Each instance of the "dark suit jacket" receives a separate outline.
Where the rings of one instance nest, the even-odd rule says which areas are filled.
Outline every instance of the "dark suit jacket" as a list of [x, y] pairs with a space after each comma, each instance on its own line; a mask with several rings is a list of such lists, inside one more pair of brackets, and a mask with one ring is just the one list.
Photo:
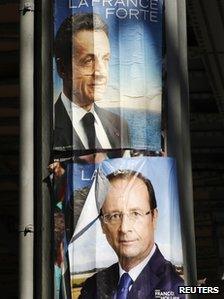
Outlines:
[[[72, 123], [60, 97], [55, 104], [55, 119], [54, 142], [54, 149], [66, 151], [67, 150], [83, 150], [85, 149], [77, 133], [73, 128]], [[126, 148], [130, 147], [128, 126], [126, 121], [121, 119], [118, 115], [101, 108], [96, 105], [95, 104], [94, 108], [97, 114], [100, 119], [109, 140], [111, 145], [112, 149], [119, 148]], [[122, 132], [120, 131], [122, 127]]]
[[[174, 292], [172, 296], [176, 296], [182, 299], [186, 297], [183, 295], [178, 295], [178, 286], [183, 286], [184, 284], [183, 280], [177, 273], [174, 267], [170, 262], [165, 259], [157, 247], [155, 252], [148, 263], [137, 278], [133, 284], [131, 289], [128, 295], [128, 299], [155, 299], [155, 290], [166, 291]], [[118, 283], [119, 277], [119, 269], [118, 262], [108, 268], [99, 272], [88, 279], [86, 281], [81, 291], [80, 299], [99, 299], [114, 298], [116, 291]]]

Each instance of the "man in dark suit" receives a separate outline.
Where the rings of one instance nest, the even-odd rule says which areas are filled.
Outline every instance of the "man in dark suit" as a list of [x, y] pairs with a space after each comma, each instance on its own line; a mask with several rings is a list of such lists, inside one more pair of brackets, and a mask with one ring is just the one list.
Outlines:
[[105, 149], [126, 148], [130, 147], [129, 140], [129, 135], [127, 122], [122, 119], [117, 115], [97, 106], [96, 102], [102, 99], [106, 89], [108, 79], [110, 55], [110, 49], [107, 24], [102, 20], [98, 14], [90, 13], [80, 13], [66, 18], [61, 25], [56, 35], [55, 42], [55, 56], [58, 74], [62, 78], [63, 84], [63, 89], [55, 105], [54, 149], [59, 150], [72, 150]]
[[166, 298], [185, 298], [185, 296], [178, 294], [178, 287], [184, 284], [183, 280], [176, 271], [175, 266], [165, 259], [161, 253], [158, 247], [154, 242], [154, 233], [158, 213], [156, 200], [153, 188], [151, 182], [140, 174], [132, 171], [119, 171], [109, 175], [108, 178], [109, 185], [106, 194], [105, 200], [102, 206], [100, 215], [102, 228], [109, 243], [116, 253], [118, 257], [119, 262], [106, 269], [99, 272], [87, 279], [81, 291], [80, 298], [89, 299], [93, 298], [100, 299], [108, 298], [119, 299], [135, 299], [139, 298], [143, 299]]

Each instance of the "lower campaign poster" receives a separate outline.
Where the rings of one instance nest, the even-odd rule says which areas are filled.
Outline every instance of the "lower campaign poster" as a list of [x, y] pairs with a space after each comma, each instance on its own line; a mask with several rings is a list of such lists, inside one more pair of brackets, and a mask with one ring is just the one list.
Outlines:
[[152, 157], [137, 157], [135, 158], [126, 158], [108, 159], [98, 164], [84, 163], [70, 163], [64, 165], [65, 171], [64, 181], [65, 185], [61, 212], [64, 218], [61, 222], [64, 234], [60, 241], [63, 245], [63, 255], [64, 279], [63, 285], [70, 285], [70, 298], [120, 298], [120, 292], [125, 291], [124, 282], [128, 284], [129, 298], [186, 298], [178, 293], [178, 287], [184, 285], [184, 273], [181, 234], [179, 204], [175, 160], [170, 158]]

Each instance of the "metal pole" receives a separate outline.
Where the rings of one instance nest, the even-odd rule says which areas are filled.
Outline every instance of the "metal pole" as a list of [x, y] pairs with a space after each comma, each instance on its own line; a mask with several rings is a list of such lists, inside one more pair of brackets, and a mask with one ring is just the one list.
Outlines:
[[45, 179], [49, 174], [48, 167], [51, 157], [53, 120], [53, 111], [52, 64], [52, 56], [53, 22], [52, 9], [53, 1], [40, 0], [36, 1], [35, 10], [35, 83], [34, 89], [35, 91], [35, 154], [35, 176], [34, 188], [35, 200], [35, 237], [34, 241], [35, 247], [34, 251], [35, 261], [35, 286], [34, 291], [36, 299], [54, 298], [54, 262], [53, 258], [54, 254], [53, 237], [54, 230], [53, 221], [53, 207], [47, 183]]
[[182, 229], [182, 238], [183, 246], [185, 278], [188, 285], [196, 285], [196, 255], [195, 244], [194, 221], [193, 198], [191, 159], [190, 134], [189, 129], [189, 100], [188, 81], [187, 58], [187, 44], [186, 21], [186, 5], [185, 0], [165, 0], [165, 18], [166, 34], [167, 56], [167, 85], [168, 133], [167, 137], [168, 155], [176, 158], [177, 164], [178, 181], [180, 200], [180, 206]]
[[33, 91], [33, 49], [34, 15], [33, 11], [34, 5], [33, 1], [20, 0], [20, 5], [20, 112], [20, 191], [20, 204], [19, 241], [20, 245], [19, 262], [19, 298], [24, 299], [28, 299], [33, 298], [33, 128], [34, 130], [33, 123]]

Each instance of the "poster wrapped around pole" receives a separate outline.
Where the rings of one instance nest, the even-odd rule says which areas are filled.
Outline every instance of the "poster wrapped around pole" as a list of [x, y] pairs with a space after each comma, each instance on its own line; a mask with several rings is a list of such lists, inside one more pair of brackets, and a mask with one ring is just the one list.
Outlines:
[[83, 298], [87, 299], [156, 298], [185, 299], [184, 295], [179, 294], [178, 288], [184, 284], [184, 274], [179, 202], [177, 183], [176, 164], [173, 158], [155, 157], [162, 154], [161, 147], [162, 65], [162, 38], [163, 0], [70, 0], [64, 1], [54, 0], [54, 104], [53, 175], [52, 184], [54, 199], [54, 257], [55, 299]]
[[162, 0], [68, 0], [64, 1], [56, 0], [54, 6], [54, 103], [54, 151], [61, 153], [71, 152], [75, 153], [86, 150], [101, 150], [130, 149], [156, 151], [161, 151], [161, 113], [162, 79]]
[[[162, 298], [166, 296], [170, 298], [185, 298], [185, 296], [178, 293], [178, 288], [184, 284], [184, 273], [178, 192], [175, 160], [171, 158], [151, 157], [140, 157], [138, 158], [129, 158], [109, 159], [97, 164], [76, 162], [68, 163], [62, 176], [55, 181], [55, 198], [58, 198], [58, 204], [63, 212], [56, 212], [58, 227], [61, 233], [61, 239], [57, 251], [61, 257], [62, 269], [66, 270], [62, 275], [67, 272], [67, 278], [63, 280], [70, 283], [71, 293], [71, 298], [118, 298], [119, 284], [123, 272], [128, 272], [132, 280], [130, 293], [128, 298]], [[62, 188], [61, 193], [56, 187]], [[59, 233], [55, 229], [55, 236]]]

